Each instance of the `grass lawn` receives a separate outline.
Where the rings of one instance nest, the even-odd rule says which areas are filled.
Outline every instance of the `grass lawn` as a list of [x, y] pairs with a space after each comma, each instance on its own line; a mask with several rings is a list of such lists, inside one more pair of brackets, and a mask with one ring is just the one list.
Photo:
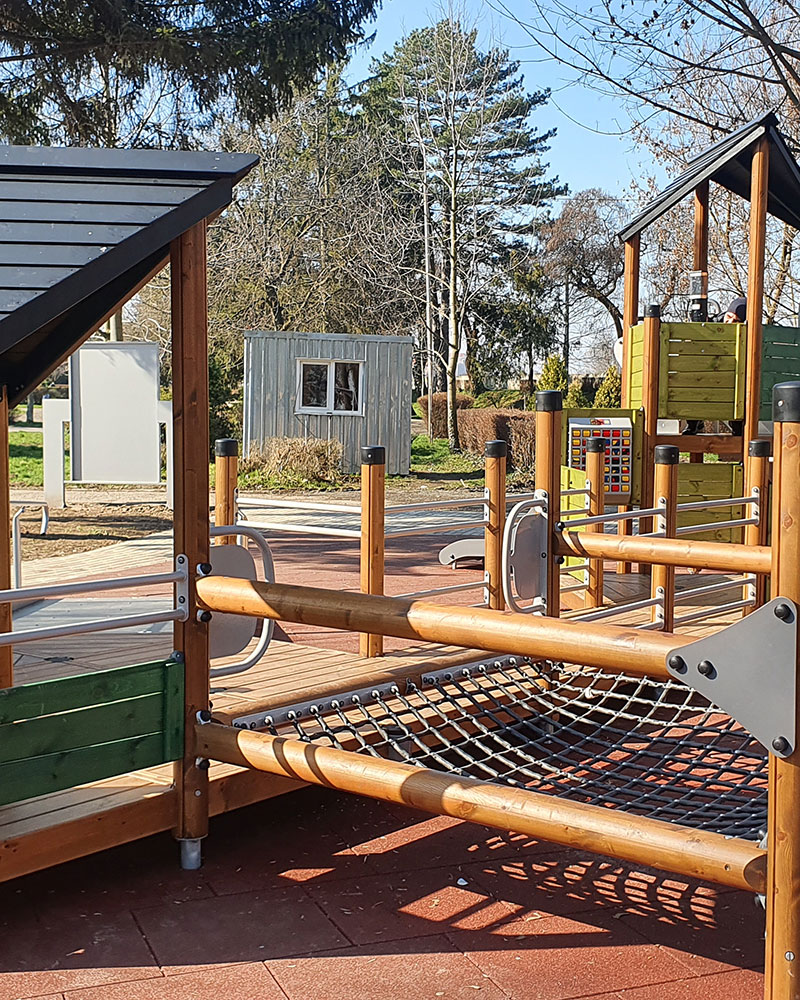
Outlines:
[[412, 440], [411, 455], [411, 474], [438, 473], [470, 473], [483, 469], [483, 463], [477, 458], [466, 453], [450, 453], [446, 439], [430, 439], [424, 435], [418, 435]]
[[10, 481], [13, 486], [39, 487], [43, 485], [43, 456], [42, 433], [35, 431], [14, 431], [9, 434], [10, 448]]

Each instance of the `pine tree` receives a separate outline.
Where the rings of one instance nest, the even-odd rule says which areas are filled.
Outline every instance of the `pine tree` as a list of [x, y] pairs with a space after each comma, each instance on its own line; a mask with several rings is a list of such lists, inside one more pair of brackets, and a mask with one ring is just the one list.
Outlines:
[[564, 407], [576, 409], [589, 408], [590, 402], [583, 388], [583, 379], [579, 377], [575, 377], [570, 382], [566, 396], [564, 400]]
[[556, 390], [566, 394], [568, 376], [566, 366], [562, 355], [557, 352], [548, 356], [546, 360], [541, 374], [537, 382], [537, 391]]
[[610, 365], [600, 386], [597, 391], [593, 405], [597, 408], [619, 408], [621, 405], [621, 370], [615, 365]]

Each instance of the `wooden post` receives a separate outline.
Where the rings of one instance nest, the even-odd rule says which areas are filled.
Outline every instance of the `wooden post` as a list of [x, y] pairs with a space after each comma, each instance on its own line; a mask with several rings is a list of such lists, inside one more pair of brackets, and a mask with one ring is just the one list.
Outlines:
[[200, 866], [200, 841], [208, 833], [208, 771], [198, 765], [193, 744], [193, 734], [197, 713], [209, 709], [209, 661], [208, 624], [197, 617], [195, 609], [195, 579], [199, 567], [209, 562], [209, 422], [207, 324], [206, 227], [202, 221], [174, 241], [171, 246], [172, 339], [174, 456], [174, 549], [176, 558], [183, 555], [189, 572], [188, 619], [175, 624], [175, 650], [183, 656], [185, 667], [185, 749], [183, 759], [176, 763], [175, 774], [178, 797], [177, 837], [181, 842], [181, 861], [186, 869]]
[[[658, 304], [650, 304], [646, 310], [644, 323], [643, 382], [644, 427], [643, 440], [641, 499], [642, 508], [653, 507], [654, 460], [654, 453], [657, 437], [659, 395], [660, 323], [660, 308]], [[641, 519], [639, 525], [640, 533], [649, 532], [649, 519]]]
[[[666, 445], [658, 445], [654, 450], [654, 506], [663, 507], [663, 513], [659, 519], [663, 528], [663, 537], [672, 538], [676, 537], [679, 451], [677, 447]], [[661, 598], [661, 604], [652, 607], [651, 621], [661, 621], [664, 631], [673, 631], [675, 600], [675, 566], [655, 564], [652, 568], [651, 583], [651, 598]]]
[[695, 191], [694, 204], [693, 270], [708, 273], [709, 221], [709, 181], [705, 180], [699, 184]]
[[[215, 526], [232, 526], [236, 519], [236, 496], [238, 480], [238, 442], [234, 439], [218, 439], [215, 443]], [[223, 535], [216, 539], [216, 545], [226, 545], [235, 544], [236, 535]]]
[[[759, 523], [755, 525], [746, 525], [744, 531], [744, 543], [751, 546], [767, 544], [769, 535], [769, 487], [771, 468], [770, 457], [772, 453], [772, 442], [765, 440], [750, 441], [748, 452], [746, 482], [750, 491], [756, 488], [759, 492]], [[746, 589], [745, 597], [751, 596], [755, 598], [755, 607], [760, 607], [765, 603], [767, 590], [767, 576], [757, 575], [755, 584]], [[745, 518], [752, 515], [752, 507], [745, 511]], [[744, 608], [744, 614], [748, 613], [754, 609]]]
[[[360, 591], [365, 594], [382, 595], [384, 591], [385, 541], [385, 448], [381, 446], [369, 446], [361, 448], [361, 530], [360, 553]], [[361, 633], [359, 647], [361, 657], [377, 657], [383, 654], [383, 635]]]
[[[601, 437], [592, 437], [587, 441], [586, 470], [589, 489], [589, 516], [598, 516], [604, 514], [605, 504], [605, 468], [606, 440]], [[585, 608], [601, 607], [604, 603], [603, 586], [604, 565], [602, 558], [589, 558], [588, 583], [585, 598]], [[584, 530], [590, 533], [603, 533], [603, 523], [585, 525]]]
[[[561, 425], [563, 404], [561, 391], [549, 390], [536, 393], [535, 441], [536, 445], [535, 470], [535, 489], [546, 493], [548, 501], [548, 538], [553, 539], [556, 525], [560, 520]], [[560, 564], [564, 559], [551, 557], [548, 572], [548, 579], [545, 614], [554, 617], [560, 617]]]
[[485, 480], [488, 515], [484, 536], [485, 542], [485, 575], [488, 598], [487, 607], [503, 611], [505, 605], [502, 582], [502, 551], [506, 509], [506, 487], [507, 443], [502, 440], [494, 440], [485, 443]]
[[[636, 234], [624, 243], [624, 289], [623, 312], [623, 343], [621, 407], [630, 408], [629, 360], [630, 346], [630, 330], [638, 321], [640, 264], [640, 235]], [[632, 521], [619, 521], [617, 529], [620, 535], [630, 534], [632, 530]], [[633, 566], [627, 562], [617, 562], [617, 574], [629, 574]], [[625, 505], [617, 507], [619, 512], [624, 512], [629, 508]]]
[[[11, 553], [10, 534], [11, 526], [9, 448], [9, 412], [7, 387], [0, 385], [0, 589], [11, 589]], [[13, 647], [0, 647], [0, 688], [11, 687], [13, 683]], [[0, 632], [12, 631], [12, 604], [0, 604]]]
[[[766, 908], [765, 1000], [798, 1000], [800, 996], [800, 750], [795, 745], [789, 757], [779, 758], [772, 754], [769, 759], [768, 858]], [[800, 603], [800, 381], [776, 384], [773, 391], [774, 443], [771, 594]], [[800, 703], [795, 708], [796, 718], [800, 718]], [[798, 655], [795, 651], [795, 672], [797, 677]]]
[[746, 320], [747, 324], [746, 351], [744, 441], [750, 441], [758, 438], [758, 430], [761, 390], [764, 279], [767, 201], [769, 170], [769, 140], [765, 135], [756, 144], [753, 151], [751, 174], [751, 195], [747, 303]]

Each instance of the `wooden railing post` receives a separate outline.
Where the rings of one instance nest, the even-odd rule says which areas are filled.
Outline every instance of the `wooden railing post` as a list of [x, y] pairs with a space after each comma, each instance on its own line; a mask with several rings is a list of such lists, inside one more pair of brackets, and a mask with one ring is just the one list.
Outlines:
[[[654, 461], [654, 450], [656, 446], [659, 410], [659, 391], [660, 333], [661, 329], [660, 308], [658, 304], [651, 304], [646, 308], [644, 323], [643, 358], [643, 395], [644, 417], [641, 493], [641, 507], [646, 508], [653, 507]], [[639, 521], [639, 532], [644, 533], [650, 531], [650, 519], [646, 518]]]
[[[0, 589], [11, 589], [11, 549], [10, 538], [11, 522], [10, 499], [9, 438], [9, 412], [7, 387], [0, 385]], [[0, 688], [11, 687], [13, 683], [13, 656], [12, 647], [0, 647]], [[12, 604], [0, 604], [0, 632], [12, 631]]]
[[[794, 745], [789, 756], [782, 758], [769, 754], [768, 856], [766, 909], [765, 1000], [797, 1000], [800, 995], [800, 750]], [[783, 597], [800, 604], [800, 381], [776, 384], [773, 391], [774, 444], [771, 589], [773, 597]], [[795, 674], [797, 678], [798, 654], [795, 650]], [[796, 718], [800, 718], [800, 706], [795, 705]]]
[[175, 834], [181, 842], [181, 862], [184, 868], [198, 868], [201, 863], [201, 841], [208, 833], [208, 769], [197, 757], [194, 744], [194, 729], [198, 713], [209, 711], [209, 624], [196, 614], [195, 587], [199, 567], [208, 565], [210, 542], [208, 507], [209, 489], [209, 419], [207, 323], [206, 222], [197, 224], [171, 243], [172, 368], [173, 372], [174, 552], [184, 558], [189, 575], [188, 619], [174, 624], [174, 645], [185, 666], [185, 743], [183, 757], [175, 765], [178, 812]]
[[[758, 490], [759, 524], [745, 526], [744, 541], [745, 545], [764, 545], [768, 544], [769, 526], [769, 487], [771, 468], [770, 457], [772, 453], [772, 442], [765, 440], [754, 440], [749, 443], [746, 481], [748, 494]], [[765, 604], [767, 591], [767, 577], [757, 574], [755, 584], [748, 586], [745, 597], [755, 597], [755, 608]], [[745, 509], [745, 517], [752, 516], [753, 506]], [[752, 609], [746, 608], [743, 613], [749, 613]]]
[[494, 440], [485, 443], [485, 478], [486, 500], [488, 515], [484, 533], [485, 545], [485, 577], [488, 600], [486, 606], [498, 610], [504, 610], [505, 605], [502, 581], [502, 550], [506, 511], [506, 491], [507, 445], [504, 440]]
[[[606, 440], [601, 437], [591, 437], [587, 442], [586, 466], [587, 482], [589, 489], [589, 516], [598, 516], [604, 514], [605, 504], [605, 468]], [[588, 583], [585, 598], [585, 608], [601, 607], [604, 601], [603, 588], [603, 578], [604, 568], [602, 558], [589, 558]], [[590, 533], [603, 533], [604, 527], [602, 523], [585, 526], [584, 530]]]
[[[663, 512], [658, 517], [658, 528], [665, 538], [676, 538], [679, 451], [677, 447], [669, 445], [659, 445], [654, 448], [654, 463], [653, 506], [661, 507]], [[660, 621], [665, 631], [673, 631], [675, 600], [675, 567], [656, 564], [652, 566], [651, 585], [651, 597], [661, 601], [651, 608], [651, 621]]]
[[[631, 328], [637, 324], [639, 311], [640, 255], [640, 235], [637, 233], [625, 241], [624, 254], [623, 344], [621, 407], [630, 408], [630, 372]], [[618, 521], [617, 531], [621, 534], [630, 534], [632, 530], [632, 521]], [[632, 569], [631, 562], [619, 561], [616, 568], [617, 574], [629, 574]], [[629, 508], [625, 505], [617, 507], [618, 512], [624, 512]]]
[[764, 281], [770, 146], [769, 136], [765, 135], [753, 146], [751, 175], [749, 245], [748, 277], [746, 319], [746, 370], [745, 385], [744, 442], [758, 438], [761, 385], [763, 337]]
[[[361, 448], [361, 530], [360, 553], [360, 589], [363, 594], [383, 595], [384, 590], [385, 544], [385, 448], [381, 446], [367, 446]], [[383, 654], [383, 635], [361, 633], [359, 647], [361, 657], [377, 657]]]
[[[232, 526], [236, 519], [236, 496], [238, 480], [238, 442], [234, 439], [218, 439], [215, 443], [215, 526]], [[234, 544], [236, 540], [235, 535], [223, 535], [216, 539], [216, 545], [227, 545]]]
[[[536, 449], [535, 466], [535, 490], [546, 492], [548, 503], [548, 538], [553, 539], [556, 525], [560, 520], [561, 425], [563, 404], [561, 391], [550, 390], [536, 392], [535, 445]], [[560, 569], [561, 558], [551, 558], [548, 568], [548, 580], [545, 615], [560, 617]]]

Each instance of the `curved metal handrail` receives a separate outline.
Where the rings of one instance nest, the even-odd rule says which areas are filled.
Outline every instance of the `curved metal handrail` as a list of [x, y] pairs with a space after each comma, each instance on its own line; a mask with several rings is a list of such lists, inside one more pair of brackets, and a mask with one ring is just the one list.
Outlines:
[[535, 612], [536, 608], [532, 606], [523, 606], [519, 604], [516, 596], [513, 592], [512, 581], [511, 551], [516, 535], [517, 529], [525, 516], [529, 516], [529, 512], [542, 507], [543, 500], [539, 497], [532, 499], [526, 499], [516, 504], [509, 513], [505, 525], [503, 536], [501, 571], [503, 589], [506, 605], [514, 612], [527, 614]]
[[[271, 583], [275, 581], [274, 563], [268, 543], [258, 531], [240, 524], [229, 526], [210, 526], [211, 537], [241, 535], [252, 540], [260, 551], [264, 580]], [[274, 619], [262, 619], [262, 633], [256, 646], [249, 656], [237, 663], [223, 667], [211, 668], [209, 674], [211, 678], [216, 678], [234, 675], [248, 670], [258, 662], [264, 654], [273, 636], [275, 624]]]

